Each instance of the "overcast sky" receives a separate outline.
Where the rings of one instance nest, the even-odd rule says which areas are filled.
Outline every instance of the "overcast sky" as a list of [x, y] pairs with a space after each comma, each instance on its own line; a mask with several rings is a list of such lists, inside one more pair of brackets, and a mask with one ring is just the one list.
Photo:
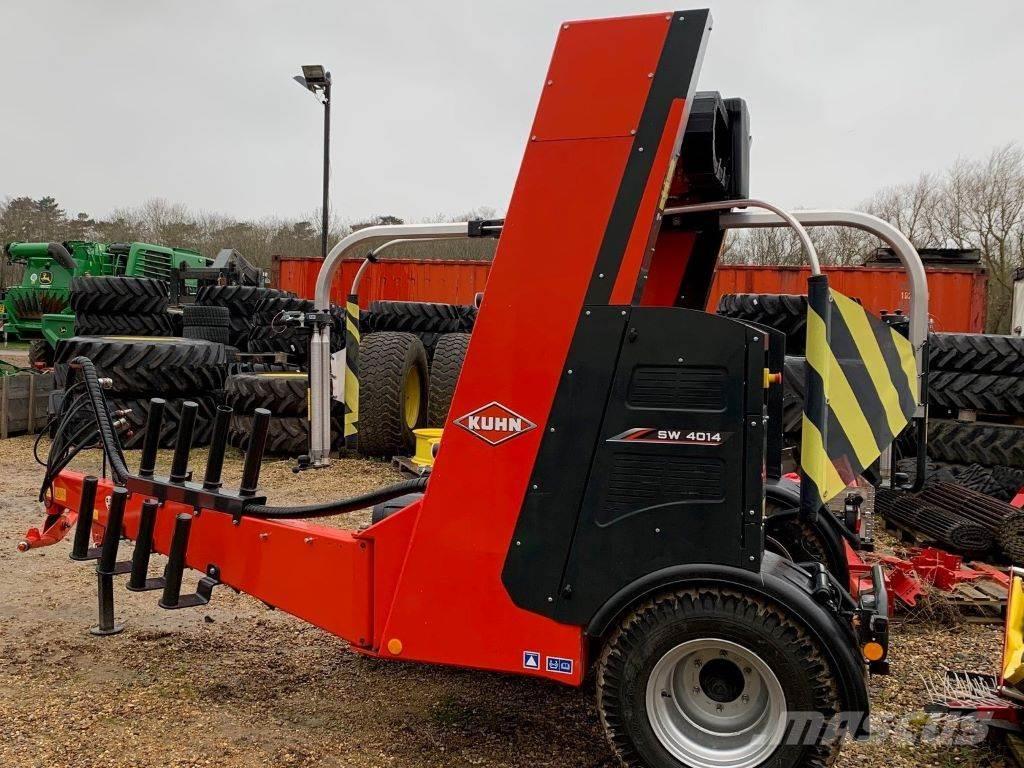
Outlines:
[[[154, 196], [243, 218], [305, 215], [320, 205], [321, 107], [291, 79], [303, 63], [325, 63], [334, 77], [332, 208], [347, 220], [387, 212], [410, 220], [487, 205], [503, 210], [507, 206], [559, 24], [564, 20], [667, 10], [673, 6], [647, 0], [386, 1], [144, 0], [0, 0], [3, 64], [0, 74], [0, 196], [53, 194], [69, 209], [99, 216]], [[855, 205], [877, 188], [945, 167], [959, 155], [978, 156], [1005, 142], [1024, 138], [1024, 67], [1019, 63], [1024, 6], [1021, 1], [914, 1], [730, 0], [710, 3], [715, 22], [698, 87], [747, 99], [753, 123], [751, 192], [792, 207]]]

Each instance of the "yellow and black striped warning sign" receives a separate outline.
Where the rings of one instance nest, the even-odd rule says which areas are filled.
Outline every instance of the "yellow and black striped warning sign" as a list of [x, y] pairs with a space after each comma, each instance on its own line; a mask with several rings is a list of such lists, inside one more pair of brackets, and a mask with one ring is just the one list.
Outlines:
[[359, 355], [360, 333], [359, 327], [360, 311], [357, 295], [349, 295], [346, 302], [345, 323], [345, 357], [344, 392], [344, 439], [346, 448], [353, 450], [357, 449], [358, 439], [359, 407]]
[[802, 431], [801, 464], [808, 491], [814, 490], [823, 505], [839, 494], [891, 444], [908, 423], [915, 410], [918, 388], [918, 377], [913, 348], [909, 341], [851, 299], [828, 287], [827, 277], [822, 275], [809, 279], [806, 352], [807, 376]]

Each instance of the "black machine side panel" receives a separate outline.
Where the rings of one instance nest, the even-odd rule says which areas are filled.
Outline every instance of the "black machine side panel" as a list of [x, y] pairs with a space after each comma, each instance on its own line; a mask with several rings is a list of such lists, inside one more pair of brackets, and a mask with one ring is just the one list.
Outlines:
[[568, 559], [551, 616], [567, 623], [586, 624], [605, 601], [632, 582], [658, 569], [691, 563], [718, 564], [758, 570], [763, 550], [762, 511], [765, 431], [763, 422], [765, 349], [764, 334], [741, 323], [699, 311], [662, 307], [633, 307], [620, 352]]

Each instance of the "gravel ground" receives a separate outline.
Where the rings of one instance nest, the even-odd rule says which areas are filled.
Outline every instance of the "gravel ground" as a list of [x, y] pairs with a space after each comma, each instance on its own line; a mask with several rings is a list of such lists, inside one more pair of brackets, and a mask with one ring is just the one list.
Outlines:
[[[95, 618], [95, 585], [91, 569], [68, 561], [69, 542], [19, 555], [14, 548], [28, 527], [41, 524], [40, 506], [35, 500], [42, 471], [31, 459], [31, 439], [23, 437], [0, 442], [0, 761], [2, 768], [199, 767], [313, 766], [322, 767], [550, 766], [612, 768], [594, 708], [592, 683], [582, 692], [516, 677], [377, 661], [352, 654], [340, 640], [243, 595], [217, 590], [208, 609], [169, 612], [157, 609], [155, 594], [117, 590], [117, 614], [129, 627], [119, 636], [97, 639], [87, 633]], [[871, 681], [877, 736], [871, 743], [847, 746], [838, 764], [843, 768], [932, 766], [1001, 767], [1009, 764], [1002, 752], [983, 747], [951, 747], [922, 742], [924, 677], [935, 677], [944, 669], [995, 670], [1002, 633], [995, 627], [913, 624], [893, 632], [893, 675]], [[267, 463], [262, 480], [272, 502], [302, 503], [366, 491], [397, 477], [384, 463], [344, 459], [328, 470], [292, 475], [288, 462]], [[234, 454], [226, 464], [226, 480], [238, 482], [241, 458]], [[81, 468], [95, 469], [95, 456], [80, 457]]]

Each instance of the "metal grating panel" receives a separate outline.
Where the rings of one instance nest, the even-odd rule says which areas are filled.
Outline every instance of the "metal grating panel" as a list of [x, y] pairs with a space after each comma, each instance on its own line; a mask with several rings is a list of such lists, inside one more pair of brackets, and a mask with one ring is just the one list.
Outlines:
[[718, 502], [724, 499], [724, 464], [721, 460], [632, 453], [615, 454], [608, 489], [594, 521], [600, 526], [610, 525], [623, 518], [650, 508], [667, 504], [693, 502]]
[[724, 369], [675, 366], [638, 366], [633, 372], [627, 397], [628, 406], [632, 408], [717, 412], [725, 411], [726, 405], [726, 373]]

